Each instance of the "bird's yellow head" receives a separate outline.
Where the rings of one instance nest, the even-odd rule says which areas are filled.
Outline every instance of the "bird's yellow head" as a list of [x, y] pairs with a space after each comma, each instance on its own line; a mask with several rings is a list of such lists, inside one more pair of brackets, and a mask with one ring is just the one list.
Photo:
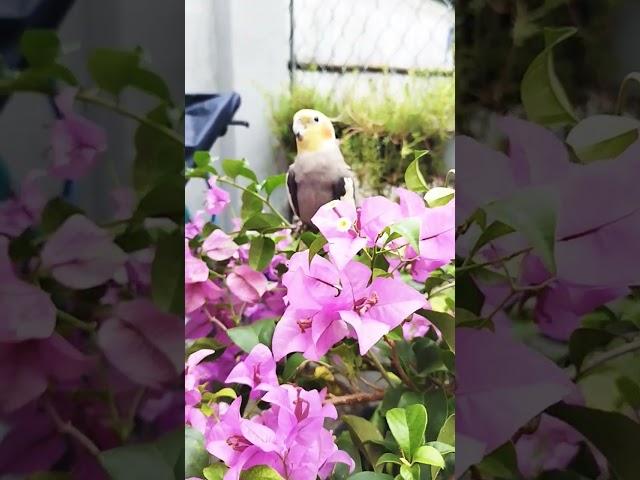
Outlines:
[[325, 142], [330, 141], [335, 141], [335, 131], [333, 126], [328, 117], [319, 111], [308, 109], [304, 109], [299, 111], [294, 115], [292, 127], [296, 140], [298, 153], [312, 152], [320, 150]]

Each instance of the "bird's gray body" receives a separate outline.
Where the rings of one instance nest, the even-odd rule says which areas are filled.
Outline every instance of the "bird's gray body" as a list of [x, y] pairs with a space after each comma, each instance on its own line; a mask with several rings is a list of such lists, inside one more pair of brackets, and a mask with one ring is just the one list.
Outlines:
[[298, 154], [294, 162], [289, 168], [287, 182], [290, 203], [295, 214], [305, 223], [309, 224], [312, 218], [320, 207], [333, 200], [340, 199], [346, 199], [355, 202], [354, 191], [354, 179], [352, 171], [345, 161], [339, 149], [337, 142], [328, 142], [323, 148], [316, 152]]

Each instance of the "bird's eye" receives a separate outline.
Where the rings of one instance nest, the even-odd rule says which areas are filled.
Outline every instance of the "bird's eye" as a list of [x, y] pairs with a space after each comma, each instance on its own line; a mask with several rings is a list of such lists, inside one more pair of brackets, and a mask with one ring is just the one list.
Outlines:
[[317, 116], [315, 117], [314, 118], [314, 122], [317, 122], [315, 123], [319, 122], [319, 118]]

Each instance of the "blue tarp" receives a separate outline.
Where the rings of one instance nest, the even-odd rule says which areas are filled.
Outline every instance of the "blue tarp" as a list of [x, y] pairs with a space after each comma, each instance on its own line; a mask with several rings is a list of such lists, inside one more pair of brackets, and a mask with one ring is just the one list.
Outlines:
[[194, 94], [185, 96], [185, 159], [187, 165], [191, 165], [194, 152], [200, 150], [209, 151], [217, 138], [225, 134], [228, 126], [233, 120], [233, 116], [239, 108], [241, 103], [240, 97], [236, 92], [226, 94]]

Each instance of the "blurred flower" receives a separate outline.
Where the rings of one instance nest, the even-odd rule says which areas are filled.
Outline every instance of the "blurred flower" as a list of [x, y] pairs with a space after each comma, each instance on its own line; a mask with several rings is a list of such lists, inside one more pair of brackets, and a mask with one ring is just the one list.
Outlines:
[[0, 302], [3, 306], [3, 318], [0, 324], [0, 342], [18, 342], [30, 339], [40, 339], [50, 337], [53, 333], [56, 321], [56, 309], [47, 293], [35, 286], [21, 280], [15, 275], [8, 251], [9, 242], [6, 237], [0, 236]]
[[127, 256], [115, 243], [108, 232], [98, 227], [83, 215], [75, 214], [67, 219], [46, 242], [41, 252], [42, 268], [48, 270], [54, 278], [65, 286], [76, 289], [84, 289], [97, 286], [111, 279], [118, 270], [124, 266]]
[[202, 247], [202, 252], [210, 258], [217, 261], [222, 261], [230, 258], [235, 254], [238, 249], [238, 245], [233, 240], [230, 236], [220, 229], [216, 229], [204, 240]]
[[25, 230], [38, 222], [47, 200], [38, 185], [45, 177], [45, 173], [39, 170], [35, 170], [27, 174], [22, 183], [19, 194], [9, 198], [0, 203], [0, 233], [14, 237], [20, 236]]
[[54, 122], [51, 133], [52, 158], [53, 162], [49, 172], [57, 178], [64, 179], [76, 180], [86, 175], [91, 168], [95, 165], [98, 155], [106, 150], [106, 135], [104, 129], [93, 122], [73, 112], [73, 102], [77, 89], [69, 88], [62, 91], [55, 99], [55, 103], [61, 117]]
[[267, 280], [263, 273], [257, 272], [247, 265], [238, 265], [227, 276], [226, 283], [230, 291], [239, 299], [244, 302], [251, 303], [255, 303], [263, 296], [267, 289]]
[[261, 391], [268, 391], [270, 387], [278, 387], [278, 380], [276, 374], [276, 364], [272, 354], [268, 347], [259, 343], [251, 351], [246, 358], [237, 364], [226, 378], [225, 383], [238, 383], [248, 385], [252, 390], [251, 394], [252, 398], [258, 398]]
[[228, 192], [217, 186], [217, 177], [211, 176], [208, 181], [208, 187], [205, 200], [205, 207], [208, 214], [215, 215], [223, 211], [230, 201], [230, 196]]

